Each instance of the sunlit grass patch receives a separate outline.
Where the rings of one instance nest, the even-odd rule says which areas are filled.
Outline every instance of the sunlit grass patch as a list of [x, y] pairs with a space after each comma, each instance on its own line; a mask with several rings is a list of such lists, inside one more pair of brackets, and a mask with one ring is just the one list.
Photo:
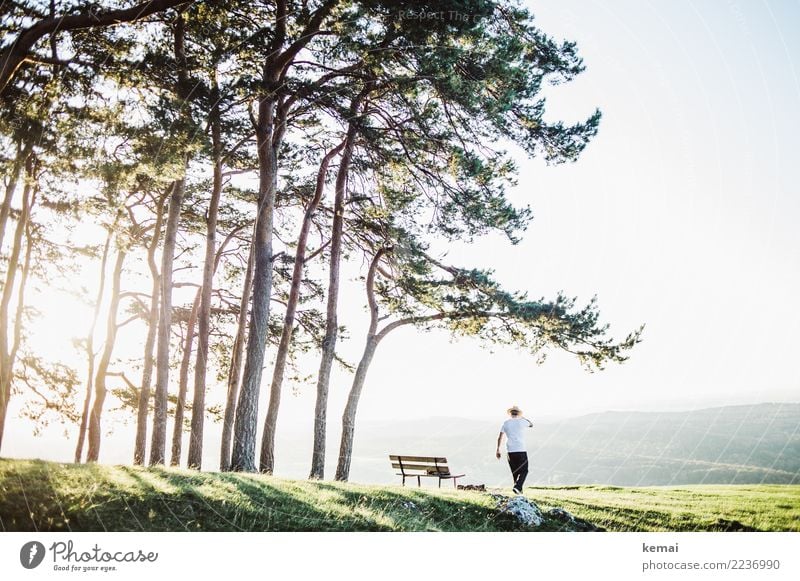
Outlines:
[[743, 485], [733, 486], [711, 485], [629, 488], [594, 487], [544, 488], [530, 489], [529, 496], [544, 506], [562, 506], [580, 516], [610, 530], [631, 531], [649, 530], [658, 531], [800, 531], [800, 486], [778, 485]]
[[[496, 502], [488, 493], [332, 482], [287, 480], [259, 474], [201, 472], [171, 468], [62, 464], [39, 461], [0, 459], [0, 530], [27, 531], [481, 531], [530, 531], [510, 516], [496, 511]], [[611, 531], [673, 531], [800, 530], [800, 486], [694, 486], [626, 488], [603, 486], [569, 486], [526, 489], [526, 496], [543, 508], [562, 507], [579, 517]], [[546, 522], [542, 530], [560, 530], [561, 525]]]

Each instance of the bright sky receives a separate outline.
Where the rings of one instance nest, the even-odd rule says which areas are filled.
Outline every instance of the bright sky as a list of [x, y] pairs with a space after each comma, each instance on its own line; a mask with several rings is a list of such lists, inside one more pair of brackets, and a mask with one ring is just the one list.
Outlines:
[[439, 336], [405, 332], [382, 345], [363, 399], [362, 414], [392, 416], [427, 413], [474, 416], [498, 413], [515, 402], [536, 414], [566, 414], [624, 408], [645, 409], [683, 408], [748, 401], [800, 399], [800, 373], [794, 363], [800, 344], [796, 334], [800, 313], [793, 305], [800, 292], [800, 163], [800, 66], [800, 3], [599, 1], [593, 2], [555, 0], [532, 3], [539, 25], [551, 35], [577, 41], [588, 70], [574, 82], [549, 91], [552, 118], [581, 119], [598, 106], [605, 113], [598, 136], [576, 164], [554, 168], [524, 161], [515, 199], [531, 204], [535, 218], [523, 242], [512, 249], [493, 241], [451, 250], [451, 261], [492, 266], [506, 285], [550, 296], [560, 289], [587, 300], [596, 292], [603, 316], [620, 335], [645, 322], [644, 340], [625, 365], [594, 374], [584, 373], [573, 359], [557, 355], [539, 368], [523, 354], [503, 352], [489, 356], [467, 341], [452, 346]]
[[[598, 106], [604, 115], [598, 136], [576, 164], [554, 168], [521, 159], [521, 180], [512, 198], [531, 205], [535, 218], [523, 242], [513, 248], [496, 238], [448, 250], [450, 263], [495, 268], [497, 277], [509, 287], [550, 298], [560, 289], [585, 301], [597, 294], [603, 318], [619, 337], [645, 322], [644, 342], [633, 351], [629, 363], [589, 375], [571, 358], [555, 352], [542, 367], [526, 355], [502, 349], [492, 354], [467, 339], [452, 344], [446, 334], [399, 330], [381, 345], [370, 372], [358, 415], [363, 420], [452, 416], [502, 419], [505, 408], [517, 403], [530, 417], [563, 416], [613, 409], [685, 409], [747, 402], [800, 400], [800, 372], [797, 367], [800, 282], [800, 167], [796, 159], [800, 144], [800, 5], [796, 2], [675, 2], [551, 0], [532, 3], [540, 27], [550, 35], [577, 41], [588, 70], [574, 82], [548, 90], [550, 117], [574, 121], [586, 117]], [[344, 288], [341, 321], [348, 326], [351, 339], [340, 344], [344, 358], [357, 361], [367, 320], [362, 286], [354, 281]], [[279, 431], [309, 434], [313, 419], [314, 389], [307, 388], [284, 398]], [[338, 450], [338, 423], [351, 377], [337, 372], [331, 387], [329, 455]], [[132, 437], [128, 428], [117, 428], [103, 455], [107, 460], [128, 461]], [[209, 461], [216, 464], [217, 427], [209, 431]], [[22, 436], [29, 426], [13, 420], [10, 428]], [[61, 432], [51, 431], [44, 437], [55, 446]], [[4, 453], [25, 455], [22, 449], [12, 449], [12, 437]], [[222, 400], [222, 389], [209, 400]], [[287, 434], [282, 445], [293, 445]]]

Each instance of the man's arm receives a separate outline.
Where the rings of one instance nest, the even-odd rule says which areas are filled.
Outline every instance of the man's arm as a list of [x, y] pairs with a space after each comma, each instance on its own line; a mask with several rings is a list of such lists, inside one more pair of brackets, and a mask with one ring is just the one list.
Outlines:
[[503, 434], [502, 430], [499, 434], [497, 441], [496, 458], [500, 460], [501, 456], [500, 447], [503, 435]]

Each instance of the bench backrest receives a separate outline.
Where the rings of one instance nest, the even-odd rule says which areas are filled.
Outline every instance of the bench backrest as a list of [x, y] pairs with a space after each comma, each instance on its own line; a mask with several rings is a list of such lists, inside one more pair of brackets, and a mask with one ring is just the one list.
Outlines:
[[420, 475], [449, 475], [450, 471], [447, 465], [447, 459], [443, 457], [427, 457], [419, 456], [389, 455], [393, 468], [400, 470], [403, 475], [409, 475], [413, 476]]

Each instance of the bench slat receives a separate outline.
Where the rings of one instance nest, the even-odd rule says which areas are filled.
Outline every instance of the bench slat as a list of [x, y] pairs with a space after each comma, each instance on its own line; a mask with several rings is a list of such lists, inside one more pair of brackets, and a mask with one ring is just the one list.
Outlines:
[[402, 469], [406, 471], [413, 470], [418, 470], [426, 472], [437, 473], [449, 474], [449, 467], [440, 465], [437, 467], [433, 465], [405, 464], [392, 463], [392, 467], [396, 469]]
[[410, 474], [396, 473], [396, 475], [405, 476], [409, 478], [414, 478], [418, 476], [421, 477], [429, 477], [445, 479], [458, 478], [465, 476], [465, 474]]
[[447, 459], [443, 457], [428, 457], [416, 456], [394, 455], [390, 455], [390, 460], [394, 461], [411, 462], [424, 462], [433, 463], [437, 462], [441, 464], [443, 463], [447, 463]]

